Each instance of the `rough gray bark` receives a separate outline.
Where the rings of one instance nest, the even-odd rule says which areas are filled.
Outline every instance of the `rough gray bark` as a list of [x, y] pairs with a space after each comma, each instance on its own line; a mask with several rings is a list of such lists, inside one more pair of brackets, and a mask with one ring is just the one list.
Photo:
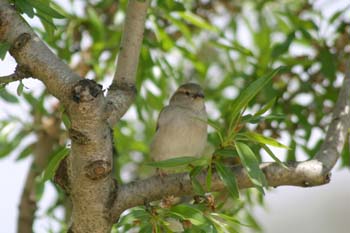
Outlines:
[[[194, 194], [188, 174], [184, 173], [160, 177], [156, 176], [118, 187], [111, 176], [112, 164], [112, 140], [110, 132], [110, 126], [114, 125], [123, 115], [132, 103], [135, 96], [135, 77], [141, 45], [148, 3], [144, 1], [130, 0], [129, 2], [120, 53], [116, 73], [107, 97], [103, 96], [101, 86], [93, 81], [79, 78], [70, 68], [53, 54], [10, 5], [7, 0], [0, 0], [0, 41], [9, 42], [12, 46], [10, 52], [20, 66], [26, 67], [27, 71], [34, 77], [42, 81], [47, 87], [49, 92], [55, 96], [63, 103], [71, 121], [71, 128], [69, 132], [72, 143], [71, 153], [62, 163], [57, 173], [56, 180], [66, 191], [72, 201], [73, 205], [70, 232], [109, 232], [113, 224], [124, 210], [131, 207], [159, 199], [169, 194], [177, 196]], [[325, 141], [320, 151], [311, 161], [287, 163], [288, 169], [280, 166], [275, 163], [263, 163], [261, 165], [270, 186], [292, 185], [305, 187], [319, 185], [329, 182], [329, 173], [337, 160], [349, 128], [349, 108], [350, 76], [348, 71], [333, 115], [333, 119], [329, 127]], [[246, 172], [241, 166], [231, 167], [241, 189], [253, 187]], [[224, 186], [216, 174], [212, 176], [212, 190], [223, 190]], [[199, 182], [204, 183], [204, 173], [198, 177]]]

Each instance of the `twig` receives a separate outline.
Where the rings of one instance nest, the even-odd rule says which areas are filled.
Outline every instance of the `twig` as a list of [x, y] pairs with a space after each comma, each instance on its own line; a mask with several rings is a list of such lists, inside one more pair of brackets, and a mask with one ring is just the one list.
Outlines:
[[136, 92], [135, 82], [138, 63], [143, 36], [148, 5], [148, 1], [130, 0], [127, 9], [123, 35], [117, 62], [116, 72], [112, 83], [109, 89], [107, 97], [108, 100], [107, 113], [110, 125], [113, 125], [123, 116], [130, 106], [135, 98]]
[[3, 86], [7, 85], [8, 83], [20, 80], [27, 78], [29, 78], [31, 75], [27, 67], [25, 66], [17, 65], [14, 73], [10, 75], [6, 76], [1, 76], [0, 79], [0, 85]]

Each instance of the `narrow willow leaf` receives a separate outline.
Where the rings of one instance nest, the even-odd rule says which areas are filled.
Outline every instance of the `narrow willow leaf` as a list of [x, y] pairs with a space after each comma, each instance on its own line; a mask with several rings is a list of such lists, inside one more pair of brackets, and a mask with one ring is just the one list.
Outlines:
[[21, 96], [21, 95], [23, 92], [24, 85], [23, 84], [21, 80], [17, 88], [17, 95], [20, 96]]
[[227, 221], [243, 226], [248, 227], [250, 227], [250, 225], [243, 223], [242, 223], [237, 219], [229, 215], [227, 215], [223, 213], [210, 213], [210, 215], [219, 217]]
[[203, 195], [205, 194], [205, 190], [204, 189], [198, 180], [194, 175], [192, 178], [191, 176], [191, 180], [192, 186], [196, 194]]
[[198, 175], [201, 171], [203, 168], [203, 166], [195, 166], [190, 172], [190, 174], [189, 172], [190, 177], [194, 177]]
[[236, 41], [232, 42], [232, 44], [224, 44], [220, 42], [216, 41], [213, 41], [209, 43], [215, 46], [229, 51], [233, 50], [237, 51], [246, 56], [252, 56], [254, 55], [251, 50], [248, 49], [244, 47]]
[[267, 112], [268, 110], [272, 108], [276, 101], [276, 98], [271, 99], [262, 109], [261, 109], [254, 114], [254, 116], [260, 116]]
[[23, 159], [27, 157], [32, 153], [34, 145], [36, 144], [34, 143], [29, 145], [26, 148], [21, 151], [16, 159], [16, 161], [22, 160]]
[[93, 35], [92, 36], [95, 43], [98, 42], [102, 41], [104, 38], [105, 30], [105, 26], [102, 21], [95, 9], [92, 7], [88, 7], [87, 10], [89, 24], [91, 24], [92, 25], [88, 28], [92, 31]]
[[56, 27], [53, 22], [52, 18], [51, 18], [45, 14], [40, 11], [39, 10], [36, 14], [40, 19], [41, 22], [44, 27], [48, 41], [53, 41], [54, 36], [54, 32], [56, 28]]
[[192, 224], [197, 225], [201, 225], [206, 223], [207, 221], [207, 220], [204, 216], [204, 215], [200, 210], [189, 205], [184, 204], [180, 204], [180, 205], [173, 206], [170, 210], [172, 213], [182, 218], [183, 219], [191, 221]]
[[11, 46], [10, 43], [5, 42], [1, 42], [0, 45], [0, 59], [3, 60], [4, 60], [5, 57], [7, 53]]
[[193, 162], [203, 160], [202, 158], [185, 156], [183, 157], [171, 158], [171, 159], [154, 162], [150, 162], [146, 164], [149, 166], [161, 168], [174, 167], [178, 166], [187, 165]]
[[280, 67], [263, 77], [259, 78], [253, 82], [244, 90], [241, 93], [235, 100], [232, 105], [231, 116], [231, 120], [229, 129], [232, 133], [233, 129], [233, 126], [236, 125], [235, 120], [236, 122], [240, 113], [257, 94], [261, 91], [263, 87], [267, 85], [275, 75], [285, 68], [286, 67]]
[[149, 221], [150, 217], [150, 213], [148, 212], [143, 208], [139, 207], [134, 207], [136, 208], [132, 208], [128, 214], [121, 217], [117, 224], [117, 227], [119, 227], [123, 226], [127, 224], [132, 224], [135, 220], [148, 221]]
[[31, 19], [32, 18], [34, 17], [34, 13], [33, 6], [30, 4], [29, 4], [27, 0], [15, 0], [15, 6], [19, 9], [24, 13], [28, 15]]
[[263, 144], [265, 144], [280, 148], [289, 149], [290, 149], [289, 147], [277, 141], [276, 139], [262, 135], [258, 133], [252, 132], [245, 132], [241, 134], [244, 136], [245, 136], [251, 140], [251, 141]]
[[269, 147], [264, 144], [261, 144], [262, 148], [266, 151], [273, 160], [283, 167], [287, 169], [290, 169], [275, 155], [274, 154]]
[[10, 103], [17, 103], [19, 102], [17, 98], [6, 90], [6, 88], [2, 88], [1, 90], [0, 88], [0, 98], [1, 98], [5, 101], [9, 102]]
[[218, 174], [223, 182], [227, 188], [232, 198], [235, 199], [239, 198], [239, 191], [237, 183], [235, 176], [232, 171], [221, 163], [219, 162], [217, 162], [215, 163]]
[[35, 199], [37, 202], [42, 198], [44, 191], [45, 186], [45, 182], [39, 177], [41, 176], [37, 176], [35, 180]]
[[264, 193], [263, 186], [267, 187], [267, 182], [264, 174], [260, 168], [259, 163], [253, 151], [245, 144], [241, 142], [236, 142], [236, 148], [239, 156], [243, 165], [247, 171], [249, 177], [252, 182], [258, 190], [262, 193]]
[[236, 229], [231, 226], [232, 224], [223, 223], [222, 219], [221, 221], [212, 215], [209, 215], [208, 217], [218, 231], [219, 232], [226, 232], [235, 233], [239, 233]]
[[236, 157], [237, 155], [236, 151], [231, 148], [221, 148], [223, 149], [219, 149], [214, 152], [214, 154], [220, 156], [222, 158], [232, 157]]
[[206, 179], [206, 188], [209, 192], [211, 190], [211, 186], [212, 174], [212, 166], [210, 162], [210, 165], [208, 167]]
[[155, 232], [155, 230], [151, 224], [146, 224], [142, 225], [142, 226], [139, 231], [139, 233], [144, 233]]
[[66, 129], [70, 129], [71, 125], [70, 119], [69, 118], [67, 114], [66, 113], [62, 113], [62, 121], [64, 124], [66, 128]]
[[40, 11], [45, 14], [52, 17], [52, 18], [56, 18], [61, 19], [66, 18], [58, 12], [49, 5], [50, 3], [50, 1], [44, 0], [25, 0], [29, 2], [29, 4], [35, 8], [36, 8], [36, 10]]
[[191, 179], [192, 185], [194, 189], [194, 190], [197, 194], [204, 195], [205, 193], [205, 192], [202, 186], [199, 181], [198, 181], [196, 177], [202, 170], [203, 166], [196, 166], [190, 171], [190, 175], [189, 173]]
[[185, 12], [178, 12], [179, 15], [186, 21], [202, 29], [213, 31], [217, 31], [216, 27], [215, 27], [204, 20], [204, 19], [197, 15], [192, 13], [193, 12], [187, 11]]
[[42, 180], [44, 182], [52, 178], [53, 178], [54, 175], [61, 161], [62, 160], [68, 155], [70, 150], [67, 148], [63, 147], [58, 150], [53, 154], [51, 159], [49, 163], [43, 173]]

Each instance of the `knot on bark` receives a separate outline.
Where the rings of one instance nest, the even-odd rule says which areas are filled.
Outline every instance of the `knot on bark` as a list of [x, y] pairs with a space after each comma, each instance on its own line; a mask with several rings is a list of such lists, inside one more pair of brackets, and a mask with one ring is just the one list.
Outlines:
[[78, 83], [74, 85], [72, 93], [72, 99], [77, 103], [85, 102], [89, 102], [95, 99], [98, 95], [103, 93], [102, 90], [102, 85], [101, 85], [97, 83], [93, 80], [85, 79], [81, 79]]
[[18, 50], [24, 47], [31, 38], [31, 35], [28, 33], [23, 33], [19, 35], [15, 40], [13, 44], [13, 49]]
[[102, 179], [109, 175], [111, 173], [112, 169], [111, 163], [107, 161], [101, 160], [97, 160], [89, 163], [85, 168], [85, 176], [92, 180], [97, 180]]
[[76, 130], [71, 128], [70, 130], [69, 128], [69, 137], [75, 142], [79, 144], [85, 145], [91, 142], [91, 139], [80, 131]]
[[67, 157], [60, 162], [59, 166], [56, 171], [54, 178], [54, 182], [58, 185], [68, 194], [69, 194], [69, 188], [70, 190], [69, 184], [69, 180], [67, 168]]

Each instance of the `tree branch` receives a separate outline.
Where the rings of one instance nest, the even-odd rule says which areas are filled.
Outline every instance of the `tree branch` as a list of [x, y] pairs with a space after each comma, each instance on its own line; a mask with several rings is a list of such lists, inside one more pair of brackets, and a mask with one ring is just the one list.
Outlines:
[[136, 94], [135, 79], [137, 70], [140, 51], [142, 43], [148, 4], [148, 0], [144, 1], [136, 0], [130, 0], [127, 9], [123, 35], [117, 62], [116, 72], [112, 83], [109, 89], [107, 97], [108, 101], [107, 113], [109, 117], [109, 121], [110, 125], [114, 125], [125, 113], [133, 102]]
[[[337, 102], [334, 109], [332, 120], [327, 131], [326, 138], [320, 150], [313, 159], [301, 162], [290, 162], [286, 164], [288, 169], [283, 167], [276, 163], [262, 163], [259, 167], [263, 170], [269, 186], [275, 187], [279, 186], [288, 185], [306, 187], [315, 186], [325, 184], [330, 181], [330, 171], [333, 167], [338, 159], [343, 148], [350, 124], [350, 71], [348, 67]], [[126, 209], [152, 201], [158, 200], [167, 195], [179, 196], [195, 194], [193, 189], [191, 180], [188, 173], [182, 173], [180, 174], [173, 174], [163, 177], [155, 176], [125, 185], [119, 188], [117, 196], [112, 209], [112, 215], [114, 219], [118, 219], [121, 213]], [[240, 189], [250, 188], [254, 186], [250, 180], [245, 169], [241, 166], [235, 166], [231, 168], [234, 173]], [[211, 191], [219, 191], [225, 188], [223, 183], [217, 174], [213, 173]], [[202, 172], [197, 178], [201, 185], [205, 188], [206, 182], [206, 172]]]
[[[37, 209], [36, 196], [36, 184], [35, 180], [41, 173], [46, 166], [49, 160], [49, 156], [53, 150], [53, 146], [57, 143], [59, 137], [60, 127], [61, 121], [55, 116], [51, 116], [43, 128], [36, 132], [38, 139], [33, 151], [34, 160], [33, 161], [27, 175], [23, 191], [21, 197], [19, 208], [19, 214], [17, 226], [17, 232], [22, 233], [29, 233], [33, 232], [32, 227], [34, 222], [36, 209]], [[36, 114], [35, 120], [34, 124], [38, 125], [42, 125], [42, 115]]]
[[69, 66], [59, 59], [41, 40], [34, 32], [9, 2], [8, 0], [0, 0], [0, 43], [5, 41], [11, 44], [10, 52], [20, 66], [26, 66], [32, 75], [32, 76], [42, 81], [47, 87], [49, 92], [61, 100], [65, 102], [70, 96], [72, 84], [80, 79], [69, 67]]
[[321, 147], [320, 151], [316, 154], [314, 159], [319, 161], [323, 163], [324, 169], [323, 173], [328, 173], [334, 166], [338, 159], [341, 153], [349, 131], [350, 125], [350, 65], [350, 61], [346, 61], [346, 66], [345, 75], [342, 87], [339, 94], [338, 99], [334, 108], [333, 113], [332, 120], [327, 131], [326, 137], [324, 142]]
[[14, 73], [10, 75], [6, 76], [4, 76], [0, 77], [0, 85], [4, 86], [11, 82], [12, 82], [24, 79], [24, 78], [28, 78], [31, 76], [29, 70], [28, 72], [28, 68], [24, 66], [17, 65], [17, 66]]

